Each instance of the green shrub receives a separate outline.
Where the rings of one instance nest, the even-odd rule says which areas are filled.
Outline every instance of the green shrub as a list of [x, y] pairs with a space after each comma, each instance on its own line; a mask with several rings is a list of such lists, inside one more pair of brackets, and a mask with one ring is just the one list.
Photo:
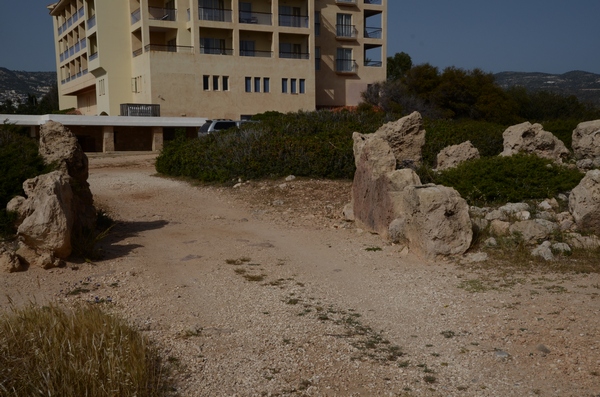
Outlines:
[[435, 120], [425, 119], [426, 138], [426, 142], [423, 148], [423, 160], [424, 164], [430, 167], [435, 167], [437, 155], [442, 149], [448, 146], [462, 143], [468, 140], [478, 149], [482, 157], [491, 156], [495, 156], [501, 153], [503, 149], [503, 140], [502, 135], [507, 126], [483, 121], [478, 121], [465, 119], [459, 120]]
[[5, 238], [14, 233], [13, 226], [14, 217], [6, 213], [6, 204], [15, 196], [24, 194], [22, 187], [23, 182], [28, 179], [34, 177], [43, 173], [46, 168], [41, 157], [38, 152], [38, 148], [35, 141], [19, 132], [15, 127], [6, 124], [0, 126], [0, 238]]
[[165, 396], [166, 376], [157, 353], [140, 334], [118, 319], [104, 313], [97, 306], [82, 306], [72, 311], [66, 312], [56, 306], [42, 307], [33, 306], [0, 315], [0, 396], [56, 396], [69, 397], [92, 396], [99, 397], [108, 396]]
[[386, 121], [385, 113], [377, 112], [370, 107], [363, 106], [356, 111], [329, 111], [301, 112], [284, 114], [273, 112], [257, 116], [259, 123], [247, 123], [240, 129], [235, 129], [208, 135], [199, 139], [189, 140], [179, 139], [167, 144], [157, 159], [156, 168], [158, 172], [169, 175], [189, 177], [207, 182], [224, 182], [239, 178], [247, 179], [285, 176], [291, 174], [298, 176], [333, 178], [352, 178], [355, 171], [352, 132], [372, 133]]
[[455, 188], [471, 205], [487, 205], [553, 197], [559, 193], [571, 190], [580, 182], [584, 175], [578, 171], [553, 164], [550, 160], [542, 159], [534, 155], [519, 154], [514, 156], [502, 157], [498, 156], [478, 159], [462, 163], [458, 167], [437, 173], [430, 172], [422, 177], [427, 181], [429, 177], [434, 183]]

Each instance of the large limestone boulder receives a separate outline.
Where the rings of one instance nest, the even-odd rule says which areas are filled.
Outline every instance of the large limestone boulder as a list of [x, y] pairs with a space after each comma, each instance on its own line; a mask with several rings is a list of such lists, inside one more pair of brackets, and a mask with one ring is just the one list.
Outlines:
[[59, 258], [67, 258], [71, 253], [71, 235], [74, 218], [71, 205], [73, 197], [73, 193], [68, 178], [60, 171], [54, 171], [26, 181], [23, 187], [28, 200], [23, 200], [17, 197], [9, 202], [8, 208], [15, 208], [19, 214], [23, 215], [24, 219], [18, 227], [18, 235], [26, 245], [37, 249], [50, 251]]
[[382, 138], [388, 142], [399, 166], [400, 165], [409, 165], [420, 166], [422, 159], [422, 148], [425, 143], [425, 138], [426, 132], [423, 127], [423, 121], [421, 116], [418, 112], [415, 112], [394, 122], [390, 122], [384, 125], [377, 130], [374, 135]]
[[393, 241], [406, 242], [410, 248], [422, 256], [431, 257], [439, 255], [452, 255], [463, 254], [470, 246], [472, 239], [472, 226], [468, 211], [468, 205], [455, 189], [432, 184], [424, 185], [411, 184], [404, 189], [396, 208], [398, 217], [392, 221], [389, 227], [389, 236]]
[[443, 149], [437, 156], [437, 170], [439, 171], [456, 167], [461, 163], [470, 160], [479, 158], [480, 156], [478, 149], [472, 145], [472, 144], [469, 140], [458, 145], [449, 146]]
[[572, 146], [576, 159], [589, 159], [593, 160], [600, 157], [600, 120], [595, 120], [593, 121], [583, 122], [579, 124], [573, 132], [572, 137]]
[[[389, 132], [385, 134], [364, 135], [357, 133], [353, 134], [355, 161], [357, 167], [352, 188], [352, 202], [355, 221], [364, 228], [377, 233], [390, 240], [406, 243], [411, 250], [426, 257], [434, 257], [438, 255], [462, 254], [469, 248], [472, 238], [472, 227], [468, 212], [468, 205], [454, 189], [433, 185], [422, 185], [418, 175], [410, 168], [397, 169], [398, 155], [393, 149], [390, 142], [398, 142], [402, 140]], [[402, 157], [400, 161], [413, 160], [414, 156]], [[406, 137], [401, 131], [397, 133]]]
[[578, 228], [581, 230], [593, 232], [595, 234], [600, 234], [600, 170], [592, 170], [587, 172], [585, 176], [578, 185], [572, 191], [569, 197], [569, 210], [573, 216]]
[[511, 156], [520, 152], [534, 154], [540, 157], [550, 159], [557, 163], [562, 163], [562, 160], [569, 155], [569, 151], [564, 144], [550, 132], [544, 131], [542, 125], [538, 124], [533, 124], [525, 122], [520, 124], [509, 127], [503, 132], [504, 145], [504, 149], [500, 156]]
[[88, 159], [78, 143], [76, 138], [68, 129], [58, 122], [49, 121], [40, 128], [40, 140], [39, 151], [46, 164], [56, 164], [61, 171], [73, 179], [69, 183], [74, 187], [73, 191], [74, 195], [72, 204], [74, 216], [73, 225], [73, 230], [75, 234], [79, 234], [85, 230], [91, 230], [95, 229], [96, 213], [93, 203], [93, 197], [87, 181], [88, 177]]

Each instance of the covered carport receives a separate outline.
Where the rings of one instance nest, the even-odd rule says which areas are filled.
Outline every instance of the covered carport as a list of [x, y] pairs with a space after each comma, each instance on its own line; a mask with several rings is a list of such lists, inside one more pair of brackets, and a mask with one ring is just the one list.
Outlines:
[[59, 122], [71, 130], [78, 140], [84, 151], [89, 152], [144, 151], [158, 151], [162, 149], [164, 141], [171, 139], [176, 135], [177, 130], [189, 137], [196, 137], [198, 128], [204, 124], [207, 118], [169, 117], [146, 117], [58, 115], [51, 114], [45, 115], [0, 115], [0, 121], [10, 124], [29, 127], [31, 136], [38, 139], [40, 126], [49, 121]]

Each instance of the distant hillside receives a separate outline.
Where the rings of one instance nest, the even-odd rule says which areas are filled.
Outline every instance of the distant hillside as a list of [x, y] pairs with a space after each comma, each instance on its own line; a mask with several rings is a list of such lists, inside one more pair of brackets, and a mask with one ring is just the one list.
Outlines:
[[26, 100], [28, 94], [33, 94], [40, 98], [44, 96], [56, 82], [56, 72], [35, 72], [13, 71], [0, 67], [0, 102], [4, 102], [6, 99], [10, 99], [14, 102]]
[[572, 71], [560, 75], [541, 73], [513, 72], [502, 72], [494, 75], [497, 83], [504, 88], [508, 88], [514, 86], [521, 86], [532, 91], [538, 91], [542, 90], [554, 92], [566, 95], [575, 95], [582, 102], [589, 102], [600, 107], [600, 74], [596, 74], [582, 71]]

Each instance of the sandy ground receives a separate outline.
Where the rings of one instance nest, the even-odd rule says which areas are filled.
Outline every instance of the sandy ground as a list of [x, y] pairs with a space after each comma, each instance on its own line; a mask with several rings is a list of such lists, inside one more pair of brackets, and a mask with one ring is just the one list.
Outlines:
[[63, 268], [46, 271], [34, 268], [15, 274], [0, 274], [0, 304], [57, 301], [60, 305], [80, 301], [96, 302], [131, 321], [159, 346], [175, 370], [179, 396], [600, 396], [600, 274], [521, 274], [475, 270], [447, 261], [425, 262], [338, 217], [349, 196], [350, 183], [307, 180], [252, 182], [236, 187], [194, 186], [188, 183], [155, 176], [152, 154], [122, 156], [91, 156], [90, 184], [97, 205], [119, 222], [101, 243], [104, 259], [88, 263], [69, 263]]

